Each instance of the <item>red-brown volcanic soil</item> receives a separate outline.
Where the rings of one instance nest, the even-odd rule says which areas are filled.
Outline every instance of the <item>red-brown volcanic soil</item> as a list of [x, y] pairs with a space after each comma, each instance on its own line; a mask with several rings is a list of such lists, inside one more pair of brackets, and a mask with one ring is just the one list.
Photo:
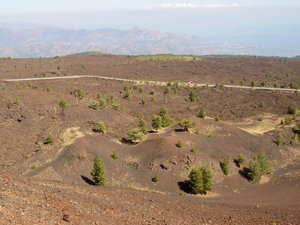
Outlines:
[[[123, 82], [88, 78], [19, 82], [20, 88], [13, 82], [0, 82], [0, 224], [222, 224], [300, 224], [300, 143], [290, 144], [293, 136], [292, 126], [299, 125], [299, 115], [289, 124], [281, 124], [280, 121], [292, 116], [287, 114], [288, 105], [300, 108], [300, 93], [287, 93], [232, 89], [222, 87], [206, 88], [192, 88], [180, 86], [178, 94], [165, 94], [166, 86], [136, 85], [144, 88], [143, 94], [132, 88], [132, 99], [124, 99]], [[289, 59], [255, 58], [206, 58], [201, 61], [139, 62], [133, 57], [103, 55], [99, 56], [73, 56], [43, 59], [0, 59], [0, 79], [33, 77], [38, 73], [45, 72], [47, 76], [55, 76], [91, 74], [115, 77], [166, 81], [173, 80], [231, 84], [230, 79], [239, 81], [246, 77], [246, 82], [267, 80], [269, 84], [277, 83], [287, 85], [291, 82], [300, 83], [300, 61]], [[147, 120], [147, 129], [151, 131], [151, 117], [158, 113], [162, 104], [169, 108], [169, 116], [177, 120], [187, 118], [196, 123], [196, 127], [184, 133], [177, 124], [156, 132], [149, 132], [141, 143], [133, 145], [120, 142], [130, 128], [137, 127], [138, 114]], [[233, 161], [241, 151], [247, 156], [247, 162], [261, 151], [266, 151], [272, 165], [272, 174], [263, 176], [261, 184], [252, 184], [239, 174], [239, 169]], [[205, 164], [211, 168], [214, 182], [212, 191], [206, 196], [186, 194], [182, 185], [188, 178], [191, 169]], [[92, 184], [90, 173], [96, 153], [101, 155], [107, 172], [107, 187], [97, 187]], [[114, 102], [124, 106], [124, 110], [113, 110], [110, 102], [105, 109], [94, 110], [88, 107], [100, 92], [109, 97], [114, 95]], [[230, 172], [228, 177], [223, 174], [219, 164], [226, 157], [230, 158]], [[92, 132], [96, 122], [102, 120], [108, 128], [105, 134]], [[42, 149], [37, 149], [37, 144], [45, 142], [51, 132], [55, 138], [54, 145], [44, 144]], [[191, 88], [200, 98], [200, 102], [188, 102]], [[86, 94], [82, 99], [75, 97], [74, 92], [77, 88], [82, 88]], [[204, 109], [207, 115], [204, 120], [196, 117], [200, 109]], [[63, 111], [58, 104], [61, 99], [65, 99], [68, 105]], [[283, 137], [283, 144], [279, 146], [275, 143], [279, 134]], [[182, 148], [175, 147], [179, 138], [184, 143]], [[118, 153], [118, 159], [112, 160], [113, 148]], [[151, 181], [155, 174], [159, 175], [159, 182], [155, 183]], [[217, 114], [221, 119], [220, 123], [213, 119]], [[190, 151], [192, 147], [197, 149], [196, 155]], [[149, 93], [151, 89], [155, 90], [154, 96]], [[268, 71], [273, 77], [265, 77]], [[125, 83], [131, 87], [135, 83]], [[34, 164], [37, 168], [31, 169]]]

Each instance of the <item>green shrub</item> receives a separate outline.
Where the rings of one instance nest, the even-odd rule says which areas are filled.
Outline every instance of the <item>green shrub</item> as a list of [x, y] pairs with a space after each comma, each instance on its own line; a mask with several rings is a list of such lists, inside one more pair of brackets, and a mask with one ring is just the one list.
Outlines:
[[59, 105], [63, 110], [66, 106], [67, 108], [67, 104], [65, 100], [63, 99], [61, 99], [59, 103]]
[[118, 160], [118, 156], [116, 152], [116, 149], [113, 149], [113, 154], [111, 155], [112, 159], [116, 160], [117, 158]]
[[228, 158], [225, 158], [223, 162], [221, 164], [220, 162], [221, 168], [223, 172], [226, 176], [229, 174], [229, 170], [230, 166], [229, 168], [229, 162]]
[[150, 92], [151, 95], [154, 95], [155, 91], [154, 89], [151, 89]]
[[285, 124], [290, 124], [293, 118], [291, 117], [286, 117], [285, 120]]
[[282, 138], [279, 134], [276, 141], [276, 142], [278, 146], [282, 145]]
[[99, 108], [102, 109], [106, 108], [107, 104], [107, 102], [106, 98], [102, 97], [100, 97], [99, 102]]
[[259, 107], [263, 108], [264, 106], [264, 102], [262, 100], [259, 106]]
[[143, 105], [147, 104], [146, 103], [145, 99], [143, 98], [142, 97], [141, 104]]
[[251, 83], [251, 87], [254, 87], [255, 86], [255, 82], [253, 80]]
[[296, 82], [292, 82], [289, 84], [290, 88], [297, 89], [299, 88], [299, 84], [295, 83]]
[[248, 178], [254, 183], [259, 183], [261, 179], [261, 176], [265, 174], [269, 174], [271, 172], [270, 163], [270, 162], [265, 152], [261, 152], [249, 162], [249, 170], [247, 174]]
[[156, 100], [155, 96], [152, 96], [151, 99], [151, 101], [155, 102]]
[[168, 86], [165, 91], [165, 94], [172, 94], [173, 92], [171, 88], [171, 87]]
[[92, 103], [87, 107], [97, 110], [100, 106], [100, 105], [98, 101], [92, 101]]
[[218, 116], [216, 116], [215, 119], [215, 121], [220, 121], [220, 117]]
[[129, 90], [130, 90], [129, 86], [127, 85], [123, 85], [123, 88], [125, 92]]
[[96, 125], [94, 129], [94, 132], [100, 132], [105, 133], [106, 131], [106, 127], [103, 121], [99, 121]]
[[208, 166], [206, 164], [204, 167], [196, 168], [192, 169], [189, 176], [190, 180], [189, 179], [188, 185], [192, 193], [197, 194], [205, 194], [212, 189], [212, 175], [210, 170]]
[[174, 119], [170, 118], [168, 114], [168, 108], [164, 105], [163, 104], [160, 108], [159, 116], [160, 115], [162, 119], [162, 127], [167, 127], [175, 123]]
[[267, 81], [265, 80], [261, 82], [261, 86], [264, 87], [268, 86], [267, 85]]
[[127, 141], [132, 142], [141, 141], [143, 140], [145, 135], [144, 134], [140, 129], [141, 128], [133, 128], [131, 129], [126, 133], [127, 137], [123, 138]]
[[194, 147], [192, 147], [191, 152], [195, 154], [196, 154], [196, 148]]
[[120, 106], [121, 108], [120, 104], [116, 103], [113, 103], [112, 105], [112, 109], [115, 110], [120, 110]]
[[193, 123], [187, 119], [183, 118], [184, 119], [180, 120], [178, 124], [185, 130], [183, 131], [188, 131], [188, 128], [191, 128], [197, 126], [195, 125], [197, 124]]
[[146, 125], [146, 120], [140, 116], [139, 115], [138, 126], [139, 128], [142, 133], [147, 134], [148, 133]]
[[32, 87], [33, 86], [31, 81], [28, 82], [28, 87]]
[[46, 139], [46, 144], [48, 144], [53, 145], [55, 142], [55, 138], [51, 132], [50, 135], [49, 133]]
[[200, 135], [200, 130], [197, 129], [195, 132], [196, 135]]
[[191, 102], [195, 102], [200, 101], [200, 97], [196, 95], [194, 91], [192, 90], [190, 91], [189, 100]]
[[42, 142], [38, 142], [36, 145], [36, 151], [40, 151], [43, 150], [44, 144]]
[[100, 186], [105, 186], [106, 184], [106, 171], [101, 157], [99, 156], [101, 155], [96, 155], [93, 166], [94, 168], [91, 173], [91, 175], [95, 184], [95, 185]]
[[159, 178], [158, 174], [155, 174], [155, 175], [152, 179], [153, 182], [159, 182]]
[[246, 157], [243, 153], [239, 153], [236, 161], [238, 165], [238, 166], [242, 166], [245, 162], [246, 161]]
[[295, 115], [296, 115], [297, 110], [294, 106], [290, 105], [288, 107], [288, 114]]
[[36, 163], [35, 165], [34, 163], [31, 167], [32, 170], [36, 169], [37, 167]]
[[14, 102], [13, 103], [17, 105], [17, 103], [18, 105], [20, 101], [19, 97], [15, 97], [14, 100]]
[[157, 130], [156, 131], [162, 128], [162, 117], [159, 115], [153, 115], [152, 120], [152, 125], [153, 129]]
[[21, 89], [21, 86], [19, 82], [17, 82], [16, 85], [16, 89]]
[[299, 142], [299, 136], [296, 132], [292, 138], [291, 142], [289, 142], [293, 145]]
[[82, 99], [85, 95], [85, 91], [83, 89], [79, 88], [77, 89], [76, 89], [74, 93], [75, 97]]
[[210, 139], [213, 135], [211, 131], [208, 132], [208, 136]]
[[259, 122], [263, 121], [263, 117], [261, 115], [258, 120], [259, 121], [261, 121]]
[[181, 148], [183, 145], [181, 139], [179, 139], [176, 145], [177, 147]]
[[143, 87], [139, 87], [138, 90], [141, 94], [142, 93], [144, 92], [144, 88]]
[[52, 117], [52, 119], [57, 119], [57, 114], [55, 112]]
[[51, 92], [52, 90], [52, 88], [48, 86], [46, 89], [47, 92]]
[[203, 118], [203, 120], [206, 116], [206, 114], [204, 110], [202, 109], [201, 109], [198, 114], [197, 117], [199, 118]]
[[128, 99], [131, 99], [132, 95], [132, 93], [130, 89], [129, 89], [125, 91], [125, 96], [124, 97]]

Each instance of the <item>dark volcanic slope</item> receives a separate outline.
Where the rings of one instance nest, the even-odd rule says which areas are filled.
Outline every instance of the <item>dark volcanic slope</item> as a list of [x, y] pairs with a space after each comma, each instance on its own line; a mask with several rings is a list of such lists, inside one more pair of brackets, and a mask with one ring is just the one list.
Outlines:
[[[88, 78], [23, 82], [0, 82], [0, 88], [0, 224], [65, 224], [69, 221], [73, 224], [256, 224], [299, 224], [299, 164], [299, 142], [291, 143], [294, 134], [292, 127], [300, 123], [298, 114], [290, 123], [279, 121], [292, 116], [287, 114], [288, 104], [300, 108], [299, 93], [287, 93], [232, 89], [222, 87], [206, 88], [195, 88], [180, 86], [177, 94], [165, 94], [166, 87], [129, 83], [132, 89], [132, 98], [126, 100], [122, 82]], [[235, 78], [235, 83], [245, 78], [245, 84], [265, 80], [272, 86], [277, 82], [285, 86], [292, 82], [299, 83], [299, 61], [262, 58], [227, 58], [215, 59], [205, 58], [201, 61], [142, 62], [133, 57], [103, 55], [99, 56], [74, 56], [43, 59], [0, 59], [0, 78], [46, 76], [61, 76], [75, 74], [93, 74], [105, 76], [157, 80], [203, 81], [213, 83], [229, 82]], [[157, 114], [163, 103], [169, 108], [169, 116], [177, 121], [185, 117], [198, 124], [185, 133], [176, 124], [157, 133], [149, 132], [143, 143], [132, 145], [120, 142], [128, 130], [137, 126], [138, 114], [144, 117], [150, 132], [152, 115]], [[247, 157], [247, 162], [260, 151], [266, 151], [272, 163], [272, 174], [263, 177], [261, 185], [252, 184], [239, 174], [240, 170], [233, 162], [238, 153], [243, 152]], [[194, 196], [184, 193], [184, 183], [192, 167], [208, 164], [212, 171], [214, 183], [212, 192], [207, 196]], [[89, 185], [91, 181], [90, 171], [96, 154], [101, 154], [107, 170], [107, 187], [103, 188]], [[95, 110], [88, 106], [96, 100], [99, 92], [123, 106], [123, 110], [114, 110], [110, 101], [106, 108]], [[230, 159], [230, 176], [223, 175], [219, 163], [226, 157]], [[105, 134], [92, 132], [95, 125], [100, 119], [108, 126]], [[188, 96], [192, 89], [200, 98], [200, 102], [188, 102]], [[85, 90], [85, 97], [79, 98], [74, 94], [77, 87]], [[205, 109], [208, 118], [202, 119], [196, 117], [200, 109]], [[52, 145], [46, 143], [46, 138], [52, 132], [56, 142]], [[63, 111], [58, 104], [61, 99], [65, 99], [68, 105]], [[157, 173], [161, 179], [157, 184], [150, 179]], [[110, 158], [114, 148], [119, 157], [116, 161]], [[183, 148], [176, 148], [177, 139], [182, 139]], [[282, 144], [277, 146], [278, 135], [282, 135]], [[213, 119], [217, 114], [221, 119], [220, 123]], [[194, 154], [190, 151], [193, 146], [198, 151]], [[149, 93], [154, 88], [154, 94]]]
[[97, 55], [95, 56], [72, 56], [55, 58], [39, 59], [0, 59], [0, 78], [17, 78], [32, 77], [44, 72], [46, 76], [75, 75], [91, 74], [92, 75], [101, 75], [113, 77], [142, 79], [168, 81], [166, 80], [191, 81], [215, 84], [216, 83], [235, 84], [239, 85], [241, 84], [250, 86], [251, 82], [255, 82], [255, 86], [261, 86], [261, 82], [266, 81], [266, 86], [273, 87], [276, 85], [284, 87], [289, 87], [290, 83], [292, 82], [299, 86], [300, 80], [300, 61], [296, 59], [258, 58], [251, 57], [239, 58], [204, 58], [200, 61], [139, 61], [134, 57], [130, 57], [106, 55]]

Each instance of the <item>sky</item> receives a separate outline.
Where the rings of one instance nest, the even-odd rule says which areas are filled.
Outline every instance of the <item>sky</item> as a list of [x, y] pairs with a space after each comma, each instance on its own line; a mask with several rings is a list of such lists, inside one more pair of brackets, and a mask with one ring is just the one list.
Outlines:
[[279, 48], [288, 50], [295, 49], [300, 50], [300, 0], [174, 0], [154, 0], [150, 1], [142, 0], [111, 0], [107, 1], [95, 0], [0, 0], [0, 24], [32, 24], [36, 24], [76, 29], [97, 29], [104, 28], [127, 29], [137, 26], [149, 29], [196, 36], [209, 40], [234, 43], [251, 44], [266, 47]]

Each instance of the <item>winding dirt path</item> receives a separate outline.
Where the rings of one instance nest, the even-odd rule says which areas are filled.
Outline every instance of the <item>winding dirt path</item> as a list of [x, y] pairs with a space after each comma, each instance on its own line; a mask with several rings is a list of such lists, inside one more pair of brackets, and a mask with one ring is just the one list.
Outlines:
[[[143, 81], [130, 79], [121, 78], [109, 77], [94, 75], [70, 75], [72, 76], [55, 77], [35, 78], [31, 78], [11, 79], [2, 79], [3, 82], [9, 82], [30, 81], [51, 80], [68, 79], [89, 78], [94, 78], [108, 80], [122, 81], [129, 82], [139, 83], [139, 84], [143, 83]], [[298, 89], [286, 88], [278, 88], [258, 87], [245, 86], [229, 85], [222, 85], [227, 88], [249, 89], [253, 90], [274, 91], [295, 92], [300, 92], [300, 90]], [[201, 87], [205, 86], [210, 87], [215, 87], [216, 85], [201, 83], [193, 83], [181, 82], [178, 84], [183, 85], [192, 85], [196, 87]], [[147, 81], [148, 84], [161, 86], [163, 85], [167, 86], [167, 82], [153, 81]]]

